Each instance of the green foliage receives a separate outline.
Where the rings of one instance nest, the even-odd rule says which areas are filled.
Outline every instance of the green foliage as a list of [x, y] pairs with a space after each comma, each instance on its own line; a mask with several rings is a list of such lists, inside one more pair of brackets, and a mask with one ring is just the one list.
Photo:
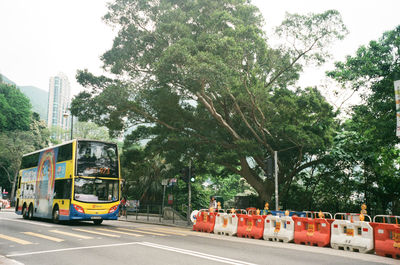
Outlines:
[[29, 131], [13, 131], [2, 133], [0, 135], [0, 173], [1, 171], [0, 184], [9, 191], [11, 190], [11, 198], [13, 198], [13, 184], [20, 169], [22, 155], [48, 146], [49, 134], [43, 121], [33, 120]]
[[377, 41], [371, 41], [368, 45], [360, 47], [354, 56], [348, 56], [345, 61], [336, 63], [336, 69], [327, 74], [339, 82], [344, 86], [357, 91], [362, 87], [368, 91], [363, 97], [364, 103], [353, 107], [352, 117], [344, 125], [344, 135], [348, 135], [343, 148], [348, 157], [343, 160], [347, 163], [342, 165], [341, 170], [348, 172], [353, 175], [355, 182], [353, 186], [353, 192], [359, 196], [361, 201], [366, 202], [374, 213], [390, 212], [394, 214], [400, 214], [400, 175], [398, 171], [398, 159], [399, 155], [398, 142], [396, 135], [396, 119], [394, 89], [393, 81], [400, 79], [400, 54], [398, 48], [400, 44], [400, 25], [393, 30], [384, 33], [381, 39]]
[[74, 123], [73, 131], [74, 129], [73, 136], [75, 138], [77, 138], [88, 139], [106, 141], [110, 141], [111, 139], [109, 136], [108, 129], [105, 127], [99, 127], [99, 126], [92, 122], [75, 122], [77, 123]]
[[20, 165], [22, 155], [35, 150], [44, 148], [48, 143], [49, 133], [44, 122], [40, 121], [39, 114], [31, 112], [31, 106], [28, 99], [13, 85], [9, 85], [0, 83], [0, 186], [11, 192], [10, 196], [13, 200], [13, 183], [16, 178]]
[[[97, 77], [85, 70], [78, 72], [77, 79], [87, 90], [79, 94], [72, 103], [72, 113], [82, 120], [91, 120], [110, 129], [111, 134], [134, 127], [131, 139], [138, 142], [146, 140], [148, 150], [163, 157], [176, 169], [181, 162], [192, 159], [201, 165], [208, 161], [225, 168], [233, 174], [240, 175], [256, 189], [262, 200], [270, 200], [273, 192], [273, 183], [260, 177], [259, 172], [265, 168], [264, 159], [276, 150], [280, 150], [280, 177], [282, 184], [290, 183], [295, 175], [315, 163], [319, 163], [323, 150], [331, 145], [335, 113], [316, 88], [289, 89], [297, 80], [304, 63], [313, 62], [319, 63], [327, 53], [326, 49], [333, 40], [343, 38], [346, 30], [337, 11], [331, 11], [303, 16], [289, 14], [278, 31], [290, 39], [295, 38], [298, 45], [277, 49], [269, 47], [262, 29], [263, 19], [258, 9], [245, 0], [163, 1], [117, 0], [109, 5], [109, 11], [104, 18], [106, 22], [120, 29], [112, 48], [101, 56], [105, 67], [115, 78]], [[247, 163], [247, 156], [257, 162], [252, 166]]]
[[0, 83], [0, 132], [8, 131], [23, 130], [28, 130], [30, 122], [31, 114], [31, 106], [29, 101], [24, 94], [21, 93], [18, 88], [13, 85], [3, 84], [5, 83]]

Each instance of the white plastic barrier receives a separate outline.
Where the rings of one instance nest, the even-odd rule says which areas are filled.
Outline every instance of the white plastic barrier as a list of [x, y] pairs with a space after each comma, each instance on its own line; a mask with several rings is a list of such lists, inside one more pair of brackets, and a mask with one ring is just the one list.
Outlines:
[[[237, 234], [238, 222], [238, 217], [236, 213], [218, 213], [216, 216], [215, 224], [214, 229], [214, 233], [217, 234], [233, 236]], [[245, 212], [247, 211], [241, 210], [241, 212]]]
[[[359, 221], [359, 214], [354, 214], [336, 213], [334, 219], [338, 215], [343, 215], [348, 218], [341, 220], [335, 220], [331, 225], [331, 247], [335, 249], [342, 250], [352, 251], [364, 253], [373, 252], [374, 246], [373, 229], [369, 223], [365, 221]], [[367, 215], [363, 215], [366, 217], [371, 221], [371, 218]]]
[[193, 224], [196, 224], [197, 216], [199, 212], [198, 210], [194, 210], [194, 212], [193, 210], [190, 216], [190, 219]]
[[264, 240], [274, 241], [278, 241], [287, 243], [289, 242], [293, 242], [294, 238], [294, 222], [291, 216], [284, 216], [280, 217], [278, 216], [268, 215], [264, 222], [264, 231], [263, 236]]

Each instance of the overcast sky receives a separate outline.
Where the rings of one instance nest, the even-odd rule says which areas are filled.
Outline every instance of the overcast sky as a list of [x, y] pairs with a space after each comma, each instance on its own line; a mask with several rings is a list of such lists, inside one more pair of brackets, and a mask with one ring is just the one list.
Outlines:
[[[62, 72], [68, 76], [72, 87], [72, 93], [76, 94], [82, 89], [75, 81], [76, 69], [86, 69], [96, 74], [102, 74], [100, 56], [111, 47], [113, 38], [115, 34], [109, 26], [102, 22], [101, 17], [107, 12], [106, 0], [0, 0], [0, 72], [21, 86], [26, 85], [32, 85], [47, 91], [50, 77]], [[400, 22], [400, 0], [337, 0], [333, 1], [313, 0], [281, 0], [277, 1], [265, 0], [253, 0], [254, 4], [259, 7], [266, 21], [266, 31], [270, 33], [272, 28], [279, 25], [284, 18], [285, 12], [305, 14], [311, 12], [322, 12], [329, 9], [336, 9], [341, 13], [344, 21], [350, 32], [344, 41], [337, 42], [333, 47], [332, 51], [334, 59], [319, 69], [309, 68], [301, 79], [300, 85], [319, 85], [324, 82], [324, 71], [331, 68], [333, 61], [343, 60], [345, 55], [352, 55], [360, 45], [366, 44], [371, 40], [380, 38], [383, 32], [394, 29]]]

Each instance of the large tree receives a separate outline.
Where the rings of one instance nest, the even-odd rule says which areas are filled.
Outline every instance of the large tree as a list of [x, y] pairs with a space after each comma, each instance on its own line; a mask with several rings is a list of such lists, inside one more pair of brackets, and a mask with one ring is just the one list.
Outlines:
[[125, 130], [136, 125], [147, 125], [133, 128], [137, 140], [150, 139], [149, 145], [158, 146], [159, 152], [169, 160], [190, 156], [195, 159], [216, 163], [245, 178], [257, 190], [262, 200], [270, 200], [273, 193], [272, 180], [263, 178], [262, 169], [266, 169], [265, 158], [273, 155], [274, 149], [279, 151], [280, 183], [285, 184], [290, 183], [294, 176], [302, 170], [322, 161], [319, 156], [331, 142], [335, 113], [316, 88], [299, 89], [293, 87], [300, 74], [303, 64], [309, 62], [322, 63], [328, 54], [326, 49], [332, 41], [343, 38], [347, 31], [338, 12], [330, 10], [320, 14], [298, 15], [288, 15], [276, 32], [288, 45], [275, 49], [267, 46], [267, 38], [262, 29], [263, 21], [258, 9], [245, 0], [174, 0], [165, 1], [117, 0], [109, 5], [109, 11], [104, 20], [119, 30], [112, 48], [102, 56], [104, 67], [112, 74], [112, 78], [101, 76], [97, 77], [85, 70], [78, 72], [77, 79], [87, 90], [76, 97], [72, 105], [72, 112], [81, 119], [91, 120], [114, 131]]

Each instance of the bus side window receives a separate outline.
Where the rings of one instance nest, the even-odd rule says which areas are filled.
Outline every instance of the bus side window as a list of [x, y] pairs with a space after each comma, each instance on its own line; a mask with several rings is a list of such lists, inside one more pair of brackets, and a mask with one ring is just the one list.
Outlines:
[[72, 159], [72, 143], [62, 146], [60, 146], [58, 151], [57, 162], [67, 161]]
[[69, 199], [71, 195], [71, 179], [65, 179], [61, 180], [56, 180], [55, 183], [55, 190], [54, 188], [55, 195], [54, 199]]

